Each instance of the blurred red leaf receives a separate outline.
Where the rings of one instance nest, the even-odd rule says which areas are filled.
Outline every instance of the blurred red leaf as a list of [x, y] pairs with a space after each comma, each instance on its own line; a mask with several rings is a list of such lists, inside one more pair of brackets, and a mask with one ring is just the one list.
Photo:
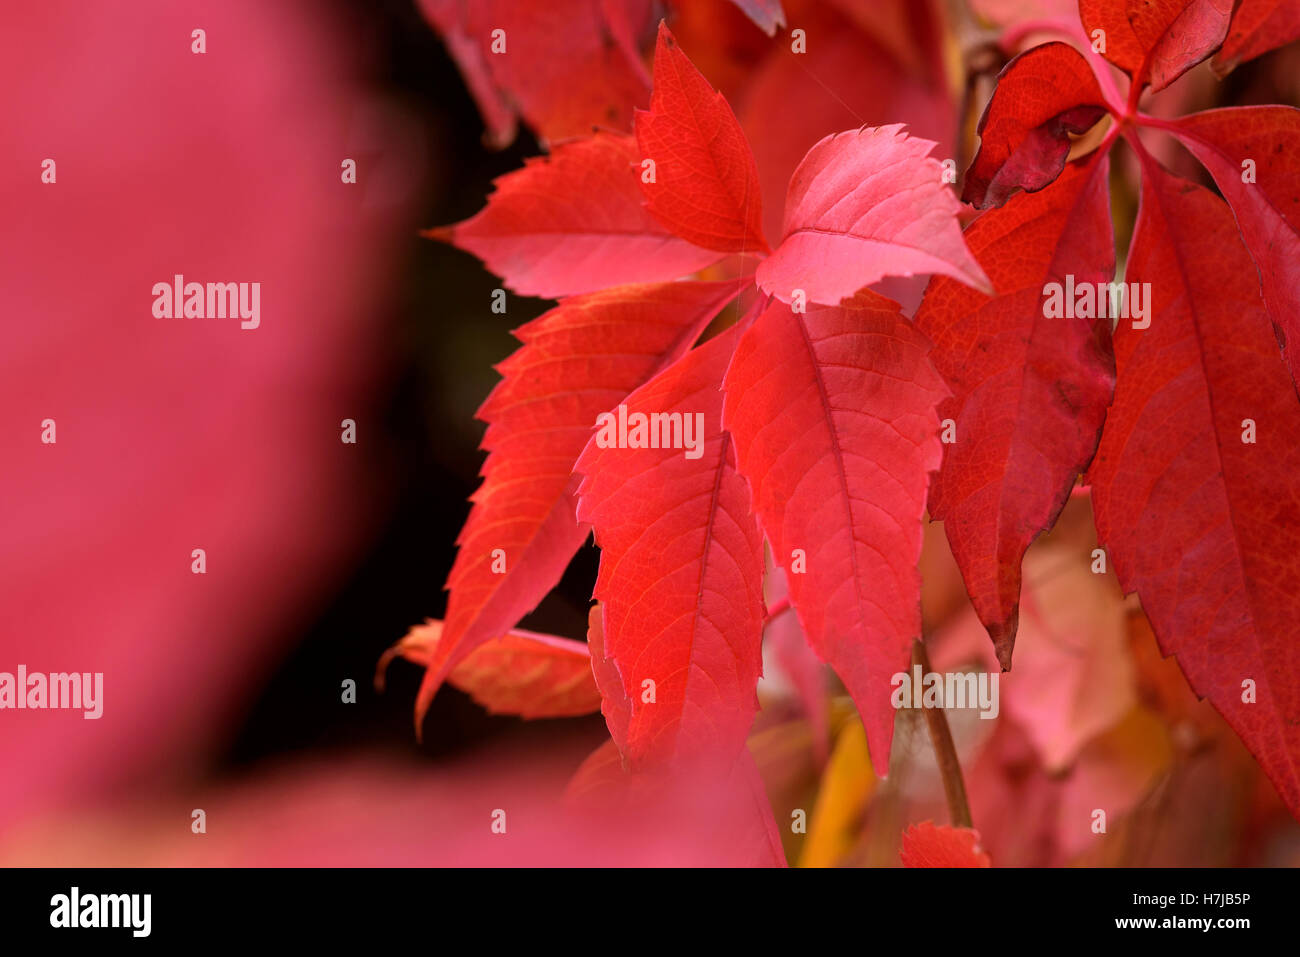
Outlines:
[[[1091, 547], [1094, 541], [1089, 503], [1080, 499], [1069, 507], [1076, 515], [1062, 519], [1063, 527], [1034, 545], [1026, 554], [1023, 611], [1014, 670], [999, 676], [999, 712], [1020, 724], [1037, 753], [1039, 765], [1049, 774], [1058, 774], [1071, 767], [1087, 744], [1116, 726], [1137, 705], [1135, 668], [1129, 649], [1129, 629], [1125, 601], [1113, 575], [1096, 573]], [[976, 616], [969, 609], [930, 638], [931, 660], [936, 671], [968, 670], [971, 665], [995, 673], [999, 670]]]
[[496, 85], [488, 65], [488, 52], [479, 36], [473, 32], [469, 22], [468, 0], [417, 0], [424, 15], [441, 36], [449, 54], [456, 63], [487, 128], [484, 138], [489, 146], [498, 149], [508, 146], [515, 138], [517, 131], [517, 116], [503, 92]]
[[736, 5], [761, 29], [769, 36], [774, 36], [778, 28], [785, 25], [785, 15], [782, 7], [781, 0], [732, 0]]
[[1087, 743], [1070, 770], [1048, 773], [1020, 723], [1004, 717], [966, 772], [971, 811], [985, 846], [1002, 867], [1039, 867], [1068, 865], [1096, 844], [1110, 839], [1100, 826], [1112, 829], [1150, 793], [1170, 767], [1173, 754], [1166, 726], [1147, 711], [1136, 707], [1116, 726]]
[[[601, 792], [606, 801], [565, 800], [565, 784], [591, 746], [577, 735], [548, 738], [548, 748], [497, 743], [431, 765], [344, 752], [256, 769], [230, 784], [205, 778], [198, 786], [117, 795], [100, 807], [76, 807], [76, 813], [49, 813], [0, 843], [0, 864], [5, 866], [68, 867], [564, 867], [737, 867], [785, 865], [772, 813], [746, 753], [730, 773], [704, 774], [659, 783], [652, 800], [621, 800], [633, 775], [606, 778], [621, 785]], [[174, 822], [187, 820], [193, 807], [205, 808], [210, 822], [221, 822], [199, 838]], [[618, 773], [618, 753], [609, 742], [596, 755], [610, 757]]]
[[748, 72], [743, 99], [737, 99], [737, 112], [753, 150], [766, 203], [763, 223], [766, 236], [780, 236], [783, 224], [782, 202], [794, 173], [808, 151], [830, 131], [881, 125], [906, 117], [910, 134], [936, 141], [938, 157], [954, 156], [952, 143], [958, 120], [941, 59], [936, 53], [943, 36], [931, 21], [928, 4], [916, 4], [909, 0], [882, 0], [869, 6], [850, 1], [837, 4], [823, 2], [804, 4], [798, 24], [813, 39], [805, 53], [793, 54], [786, 43], [777, 45]]
[[[6, 91], [0, 194], [7, 224], [0, 232], [0, 392], [0, 529], [0, 670], [103, 673], [103, 719], [85, 721], [80, 710], [0, 710], [0, 843], [14, 835], [24, 817], [88, 796], [163, 786], [225, 753], [250, 700], [349, 569], [374, 522], [382, 523], [390, 486], [368, 463], [384, 443], [382, 383], [388, 381], [395, 273], [427, 164], [412, 144], [420, 124], [363, 80], [334, 10], [303, 2], [214, 4], [204, 9], [158, 0], [111, 6], [53, 0], [4, 6], [0, 87]], [[195, 282], [249, 281], [264, 293], [256, 329], [235, 319], [159, 319], [150, 311], [150, 284], [178, 273]], [[341, 184], [338, 163], [370, 139], [375, 177]], [[356, 421], [360, 447], [339, 442], [342, 418]], [[194, 28], [206, 29], [208, 54], [190, 52]], [[57, 421], [57, 445], [40, 441], [46, 417]], [[42, 183], [42, 159], [57, 161], [57, 181]], [[191, 574], [195, 548], [206, 551], [206, 573]]]
[[[447, 680], [494, 714], [514, 714], [526, 719], [586, 715], [599, 709], [601, 700], [592, 675], [591, 660], [586, 643], [518, 629], [476, 647], [453, 668]], [[431, 618], [422, 625], [417, 625], [382, 656], [377, 667], [376, 684], [382, 691], [383, 676], [392, 658], [398, 656], [427, 668], [443, 631], [443, 622]]]
[[[903, 76], [918, 78], [925, 74], [941, 87], [947, 84], [944, 57], [945, 32], [951, 25], [941, 4], [911, 0], [875, 0], [869, 4], [856, 0], [830, 0], [825, 4], [812, 0], [805, 0], [801, 25], [819, 7], [828, 6], [834, 9], [881, 48], [901, 71]], [[831, 38], [821, 35], [818, 44]], [[885, 118], [894, 119], [906, 113]]]
[[1078, 0], [970, 0], [970, 8], [981, 18], [1001, 27], [1016, 26], [1025, 21], [1078, 21]]
[[[421, 11], [444, 38], [483, 114], [491, 144], [505, 147], [514, 137], [514, 115], [521, 116], [544, 142], [588, 134], [593, 125], [629, 130], [632, 108], [643, 102], [648, 92], [648, 77], [626, 42], [634, 24], [648, 20], [650, 4], [641, 0], [418, 0]], [[622, 36], [625, 42], [610, 42]]]
[[819, 765], [824, 765], [829, 756], [830, 744], [830, 699], [827, 686], [826, 666], [809, 644], [789, 602], [789, 591], [784, 570], [765, 559], [768, 608], [778, 603], [785, 604], [766, 623], [764, 633], [765, 648], [771, 652], [777, 667], [790, 682], [809, 726], [814, 756]]
[[1225, 41], [1213, 61], [1214, 71], [1221, 77], [1232, 71], [1238, 65], [1300, 38], [1300, 5], [1291, 0], [1238, 0]]
[[786, 867], [786, 860], [775, 818], [756, 764], [748, 748], [742, 748], [734, 758], [719, 762], [685, 764], [633, 773], [623, 768], [616, 742], [608, 741], [591, 753], [571, 779], [565, 794], [567, 807], [582, 813], [582, 818], [616, 822], [615, 834], [638, 835], [663, 834], [697, 848], [695, 857], [729, 866], [762, 867]]
[[1015, 670], [1003, 678], [1004, 709], [1026, 729], [1048, 773], [1057, 773], [1071, 766], [1088, 743], [1117, 725], [1136, 705], [1134, 665], [1128, 651], [1128, 623], [1122, 595], [1113, 576], [1094, 573], [1088, 543], [1072, 542], [1040, 548], [1027, 563], [1029, 579], [1023, 622], [1024, 643]]
[[958, 828], [942, 825], [935, 825], [931, 820], [908, 826], [903, 833], [900, 857], [904, 866], [911, 868], [968, 868], [991, 867], [991, 859], [979, 848], [979, 832], [968, 828]]

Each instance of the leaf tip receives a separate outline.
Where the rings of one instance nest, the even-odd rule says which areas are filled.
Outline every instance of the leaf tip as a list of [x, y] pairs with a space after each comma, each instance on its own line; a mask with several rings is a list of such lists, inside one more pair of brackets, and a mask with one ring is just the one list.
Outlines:
[[1002, 671], [1007, 672], [1011, 671], [1014, 646], [1018, 628], [1019, 609], [1017, 604], [1012, 610], [1009, 617], [1003, 622], [996, 622], [988, 625], [987, 629], [994, 646], [996, 656]]
[[433, 227], [418, 232], [421, 237], [430, 239], [451, 245], [455, 245], [455, 225]]
[[397, 643], [386, 650], [380, 657], [377, 663], [373, 683], [374, 689], [377, 694], [384, 694], [386, 685], [386, 672], [394, 657], [399, 654]]

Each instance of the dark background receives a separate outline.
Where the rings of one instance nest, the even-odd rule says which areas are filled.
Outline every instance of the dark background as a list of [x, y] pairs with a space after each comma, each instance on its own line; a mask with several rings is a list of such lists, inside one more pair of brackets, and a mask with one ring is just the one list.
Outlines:
[[[413, 625], [444, 614], [447, 597], [442, 587], [455, 556], [454, 541], [466, 517], [484, 455], [477, 448], [485, 427], [472, 416], [499, 378], [492, 367], [519, 346], [509, 331], [545, 311], [548, 302], [509, 295], [506, 315], [490, 312], [491, 293], [500, 283], [470, 255], [412, 233], [387, 314], [373, 315], [391, 344], [389, 373], [379, 400], [383, 420], [367, 426], [366, 441], [359, 443], [387, 513], [343, 570], [344, 579], [281, 646], [292, 649], [257, 694], [215, 772], [234, 771], [295, 751], [381, 749], [419, 761], [449, 756], [489, 738], [526, 737], [603, 729], [601, 717], [530, 723], [490, 715], [460, 691], [445, 685], [424, 720], [424, 745], [416, 744], [412, 724], [413, 706], [423, 669], [399, 660], [389, 667], [386, 693], [377, 695], [371, 683], [378, 657]], [[495, 153], [481, 146], [483, 124], [457, 69], [412, 0], [334, 0], [352, 27], [372, 87], [404, 108], [421, 129], [427, 169], [417, 220], [422, 228], [467, 219], [481, 208], [495, 178], [542, 151], [523, 126], [513, 146]], [[523, 623], [528, 627], [582, 640], [598, 554], [590, 542], [578, 555], [560, 587]], [[340, 683], [345, 677], [357, 680], [358, 704], [340, 705]]]

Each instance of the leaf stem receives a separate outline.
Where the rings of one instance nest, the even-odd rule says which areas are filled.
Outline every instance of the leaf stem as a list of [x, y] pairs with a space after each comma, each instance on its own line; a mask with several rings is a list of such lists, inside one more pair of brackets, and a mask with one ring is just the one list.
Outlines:
[[792, 606], [788, 594], [772, 604], [766, 610], [765, 621], [770, 621], [785, 612], [790, 610]]
[[1181, 132], [1181, 128], [1177, 123], [1165, 120], [1159, 117], [1139, 112], [1135, 116], [1136, 124], [1173, 133]]
[[1151, 155], [1142, 143], [1135, 126], [1125, 125], [1122, 134], [1140, 160], [1144, 171], [1152, 167], [1159, 168], [1159, 164]]
[[[969, 828], [973, 826], [962, 773], [949, 726], [943, 708], [931, 708], [921, 707], [936, 755], [937, 762], [942, 778], [951, 821], [954, 827]], [[930, 662], [923, 643], [918, 640], [913, 643], [911, 656], [913, 666], [920, 665], [923, 676], [931, 672]]]

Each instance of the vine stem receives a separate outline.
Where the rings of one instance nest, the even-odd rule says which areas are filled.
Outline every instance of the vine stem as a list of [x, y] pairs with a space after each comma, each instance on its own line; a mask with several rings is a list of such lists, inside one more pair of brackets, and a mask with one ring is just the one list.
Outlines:
[[[973, 824], [962, 773], [949, 726], [943, 708], [931, 708], [921, 707], [935, 752], [945, 791], [951, 822], [954, 827], [972, 828]], [[923, 677], [931, 672], [930, 660], [923, 644], [920, 640], [913, 642], [911, 658], [913, 666], [920, 665]]]

